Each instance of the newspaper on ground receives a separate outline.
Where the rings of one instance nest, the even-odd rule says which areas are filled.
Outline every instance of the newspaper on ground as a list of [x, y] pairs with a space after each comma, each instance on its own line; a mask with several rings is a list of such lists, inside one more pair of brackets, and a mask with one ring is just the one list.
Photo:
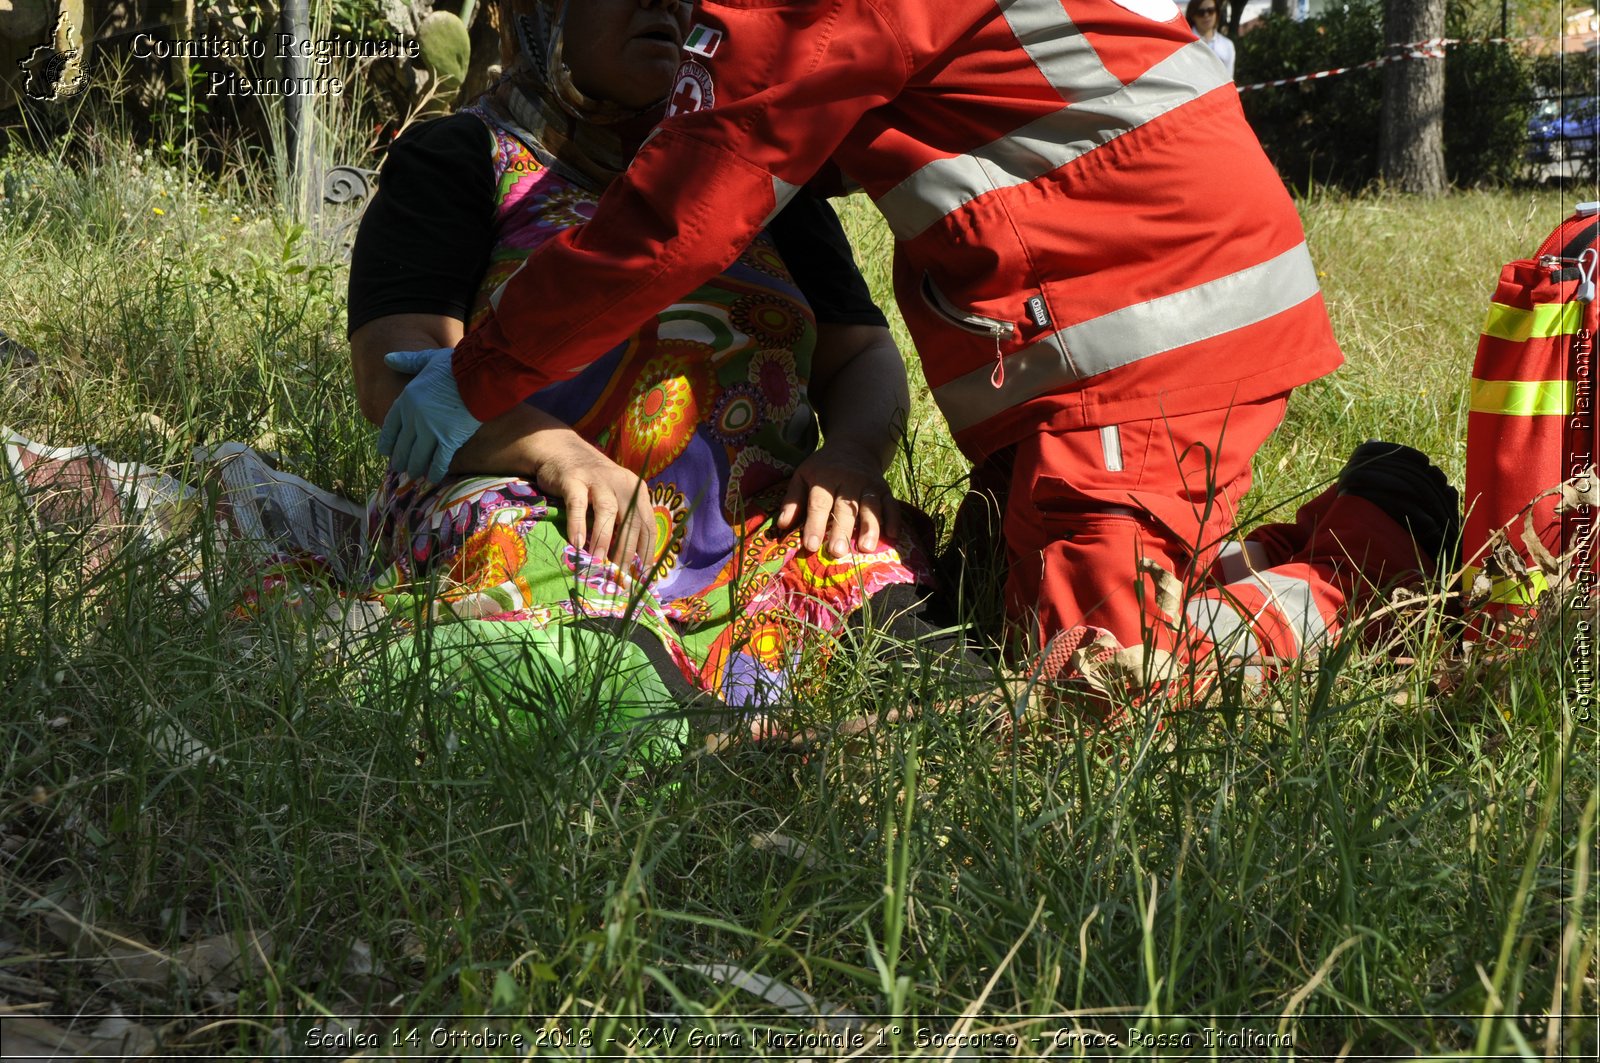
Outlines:
[[357, 574], [365, 539], [365, 508], [294, 475], [275, 470], [257, 451], [234, 441], [207, 448], [197, 448], [194, 453], [195, 465], [215, 470], [223, 488], [215, 516], [233, 541], [245, 543], [267, 556], [286, 554], [312, 555], [325, 560], [339, 579], [350, 579]]
[[261, 454], [236, 441], [195, 449], [192, 456], [201, 481], [217, 485], [215, 493], [194, 488], [157, 469], [140, 464], [111, 461], [94, 446], [51, 447], [0, 426], [7, 477], [20, 490], [43, 531], [81, 536], [85, 547], [85, 563], [91, 570], [104, 565], [128, 536], [164, 543], [183, 530], [201, 513], [209, 496], [216, 499], [211, 516], [229, 541], [240, 544], [262, 561], [273, 557], [309, 555], [324, 560], [338, 579], [356, 575], [365, 542], [365, 510], [358, 504], [273, 467]]
[[197, 511], [197, 492], [169, 476], [144, 464], [112, 462], [93, 446], [54, 447], [39, 443], [6, 428], [0, 428], [7, 478], [20, 491], [37, 523], [36, 533], [75, 536], [83, 545], [84, 565], [90, 573], [104, 566], [130, 535], [156, 541], [167, 539], [185, 527]]

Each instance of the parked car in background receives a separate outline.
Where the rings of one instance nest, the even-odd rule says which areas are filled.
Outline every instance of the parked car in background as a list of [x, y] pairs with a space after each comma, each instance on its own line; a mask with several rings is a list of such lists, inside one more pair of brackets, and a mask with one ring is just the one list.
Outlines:
[[1528, 122], [1528, 158], [1537, 162], [1549, 162], [1572, 158], [1592, 158], [1596, 152], [1597, 139], [1600, 135], [1600, 102], [1591, 96], [1545, 99]]

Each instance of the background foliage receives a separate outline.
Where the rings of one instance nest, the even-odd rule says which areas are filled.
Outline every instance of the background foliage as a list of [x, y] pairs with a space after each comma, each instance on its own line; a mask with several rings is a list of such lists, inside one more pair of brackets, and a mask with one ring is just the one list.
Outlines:
[[[185, 21], [187, 8], [167, 0], [128, 0], [114, 8], [127, 13], [122, 22], [102, 18], [102, 34], [92, 47], [95, 99], [116, 107], [120, 125], [142, 139], [170, 139], [173, 127], [182, 126], [188, 151], [216, 172], [283, 138], [278, 115], [258, 99], [208, 97], [195, 90], [211, 72], [224, 68], [259, 77], [275, 73], [274, 64], [226, 60], [138, 63], [128, 57], [131, 37], [138, 27], [172, 38], [191, 33], [230, 35], [277, 31], [278, 8], [262, 0], [194, 7], [192, 28]], [[1449, 0], [1447, 34], [1473, 43], [1451, 47], [1446, 62], [1445, 150], [1448, 175], [1457, 187], [1513, 183], [1542, 176], [1526, 163], [1527, 118], [1540, 100], [1557, 94], [1575, 98], [1595, 94], [1594, 56], [1538, 54], [1541, 45], [1480, 43], [1501, 34], [1502, 7], [1493, 0]], [[386, 60], [334, 67], [354, 90], [338, 102], [340, 110], [360, 112], [359, 125], [347, 115], [352, 134], [328, 162], [374, 167], [386, 142], [406, 123], [465, 101], [489, 84], [499, 69], [498, 13], [494, 2], [405, 3], [400, 0], [311, 0], [312, 35], [392, 39], [412, 35], [431, 9], [463, 15], [470, 27], [471, 63], [463, 88], [432, 76], [427, 63]], [[1375, 68], [1299, 85], [1244, 93], [1245, 113], [1287, 182], [1300, 190], [1324, 183], [1355, 191], [1375, 179], [1382, 75]], [[1382, 56], [1381, 0], [1349, 0], [1303, 23], [1272, 16], [1253, 23], [1237, 38], [1239, 83], [1246, 84], [1361, 63]], [[0, 129], [37, 128], [34, 146], [52, 143], [78, 124], [81, 107], [29, 104], [0, 114]], [[1567, 8], [1541, 0], [1507, 6], [1505, 31], [1515, 37], [1558, 33]]]
[[[1244, 93], [1246, 116], [1286, 181], [1302, 190], [1320, 182], [1357, 190], [1377, 178], [1382, 86], [1381, 66], [1296, 85]], [[1535, 64], [1525, 50], [1501, 44], [1470, 43], [1447, 49], [1444, 134], [1447, 173], [1456, 186], [1505, 183], [1529, 176], [1524, 159], [1527, 121], [1538, 97]], [[1304, 22], [1268, 17], [1238, 39], [1237, 81], [1247, 84], [1359, 64], [1385, 55], [1381, 0], [1352, 0]], [[1498, 12], [1458, 1], [1447, 7], [1447, 36], [1478, 43], [1499, 34]]]

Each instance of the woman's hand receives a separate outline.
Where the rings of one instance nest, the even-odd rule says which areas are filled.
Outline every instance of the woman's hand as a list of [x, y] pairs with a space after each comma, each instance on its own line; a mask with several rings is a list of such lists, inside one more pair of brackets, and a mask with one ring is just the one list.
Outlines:
[[899, 516], [883, 472], [892, 460], [909, 405], [904, 366], [888, 330], [877, 326], [820, 324], [812, 365], [811, 397], [820, 419], [824, 444], [798, 466], [777, 519], [778, 529], [787, 530], [803, 517], [803, 547], [815, 551], [826, 541], [835, 557], [849, 551], [852, 535], [862, 551], [875, 551], [884, 535], [893, 538], [898, 534]]
[[800, 464], [790, 482], [789, 489], [776, 519], [779, 531], [788, 531], [804, 513], [802, 541], [805, 550], [818, 551], [827, 537], [829, 552], [837, 558], [848, 552], [853, 537], [862, 551], [876, 550], [883, 535], [893, 538], [898, 530], [898, 515], [889, 486], [883, 478], [881, 462], [871, 449], [841, 441], [824, 444]]
[[[482, 426], [456, 454], [449, 471], [456, 474], [517, 475], [530, 480], [547, 494], [563, 499], [568, 509], [566, 536], [573, 545], [625, 567], [636, 558], [646, 570], [655, 558], [655, 525], [647, 489], [638, 476], [615, 464], [557, 418], [533, 406], [522, 404]], [[354, 376], [362, 412], [373, 424], [381, 424], [409, 379], [386, 362], [387, 352], [452, 347], [462, 338], [464, 325], [460, 320], [437, 315], [404, 314], [381, 318], [361, 327], [351, 337]]]
[[534, 451], [534, 482], [544, 493], [562, 498], [567, 510], [567, 541], [597, 557], [605, 557], [626, 570], [639, 574], [647, 572], [654, 563], [656, 549], [654, 515], [646, 483], [637, 475], [612, 461], [571, 429], [550, 427], [538, 430], [530, 440]]

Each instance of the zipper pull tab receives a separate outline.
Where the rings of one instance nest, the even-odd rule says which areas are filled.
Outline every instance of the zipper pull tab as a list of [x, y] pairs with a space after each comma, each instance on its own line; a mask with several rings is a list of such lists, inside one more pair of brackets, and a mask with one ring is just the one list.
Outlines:
[[1580, 302], [1593, 303], [1596, 299], [1596, 275], [1600, 270], [1600, 249], [1589, 247], [1582, 252], [1577, 261], [1581, 279], [1575, 294], [1575, 299]]
[[1005, 379], [1005, 368], [1001, 344], [1001, 338], [1004, 333], [997, 327], [992, 331], [995, 339], [996, 361], [990, 378], [992, 386], [997, 390], [1003, 387]]

